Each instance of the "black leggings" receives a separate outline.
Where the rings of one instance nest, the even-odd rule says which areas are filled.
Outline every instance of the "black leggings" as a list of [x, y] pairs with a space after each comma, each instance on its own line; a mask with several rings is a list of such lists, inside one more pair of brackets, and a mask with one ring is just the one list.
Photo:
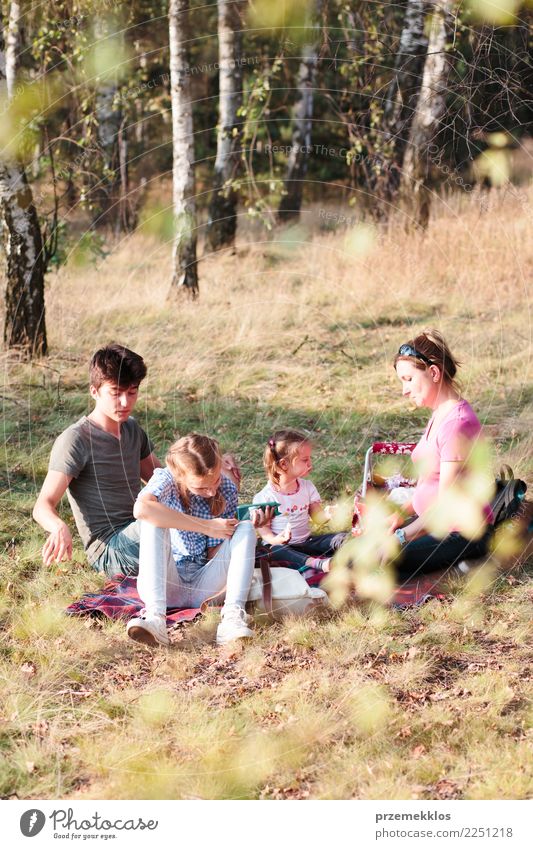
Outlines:
[[396, 562], [398, 581], [403, 582], [417, 576], [450, 567], [465, 559], [475, 559], [483, 557], [487, 554], [493, 530], [489, 529], [479, 540], [473, 541], [467, 540], [458, 533], [452, 533], [443, 539], [438, 539], [430, 535], [425, 535], [409, 542], [404, 546], [399, 554]]

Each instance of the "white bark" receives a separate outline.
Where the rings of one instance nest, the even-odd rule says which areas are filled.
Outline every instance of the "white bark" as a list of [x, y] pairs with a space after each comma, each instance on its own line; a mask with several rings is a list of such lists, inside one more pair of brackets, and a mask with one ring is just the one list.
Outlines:
[[319, 29], [318, 20], [322, 7], [322, 0], [315, 0], [313, 12], [315, 21], [313, 42], [305, 45], [302, 50], [302, 57], [298, 72], [297, 83], [298, 95], [292, 114], [293, 129], [291, 150], [288, 158], [283, 196], [278, 211], [279, 218], [283, 220], [299, 216], [302, 201], [304, 180], [306, 175], [311, 147], [314, 97], [317, 81]]
[[431, 11], [431, 25], [426, 58], [420, 91], [414, 116], [411, 125], [407, 147], [404, 155], [402, 180], [404, 193], [407, 197], [411, 192], [418, 207], [417, 216], [419, 223], [426, 225], [429, 214], [429, 196], [427, 185], [431, 163], [429, 148], [437, 136], [445, 113], [449, 61], [445, 50], [453, 0], [433, 0]]
[[[44, 303], [44, 283], [45, 265], [41, 232], [31, 190], [22, 165], [15, 160], [2, 157], [0, 161], [0, 225], [2, 241], [6, 259], [5, 311], [4, 340], [8, 347], [20, 347], [29, 355], [46, 353], [47, 348]], [[0, 101], [8, 97], [7, 65], [3, 31], [0, 27]], [[9, 62], [13, 62], [13, 53]]]
[[383, 119], [385, 131], [385, 139], [395, 139], [395, 158], [400, 158], [406, 143], [410, 124], [414, 114], [420, 89], [425, 56], [428, 48], [428, 40], [424, 32], [425, 12], [428, 0], [407, 0], [406, 12], [395, 62], [394, 73], [385, 98]]
[[[98, 140], [102, 157], [102, 176], [95, 193], [98, 208], [96, 220], [100, 223], [113, 222], [117, 230], [130, 230], [132, 222], [127, 200], [128, 180], [127, 136], [123, 126], [123, 111], [117, 98], [119, 90], [118, 78], [99, 80], [95, 101], [95, 111]], [[94, 24], [94, 36], [96, 41], [107, 39], [112, 31], [111, 21], [101, 16], [96, 16]]]
[[419, 96], [411, 127], [407, 148], [404, 159], [404, 178], [408, 180], [417, 178], [419, 174], [425, 171], [425, 149], [429, 145], [437, 132], [445, 111], [445, 106], [447, 89], [448, 59], [445, 51], [452, 0], [434, 0], [431, 12], [431, 26], [427, 53]]
[[189, 7], [189, 0], [170, 0], [169, 5], [170, 82], [171, 92], [173, 143], [173, 205], [176, 233], [173, 251], [173, 270], [172, 289], [183, 287], [194, 297], [198, 294], [197, 261], [196, 254], [196, 225], [194, 155], [194, 138], [190, 66], [187, 42]]
[[241, 21], [239, 9], [243, 5], [237, 0], [218, 0], [219, 85], [219, 121], [217, 135], [217, 152], [214, 170], [214, 189], [210, 204], [207, 232], [207, 240], [212, 249], [217, 249], [234, 241], [237, 223], [236, 213], [238, 200], [237, 193], [231, 184], [238, 174], [241, 160], [241, 134], [242, 120], [237, 113], [242, 104], [242, 44]]
[[19, 23], [21, 15], [20, 4], [17, 0], [12, 0], [9, 13], [9, 21], [6, 40], [6, 79], [8, 98], [12, 99], [15, 91], [17, 51], [19, 32]]

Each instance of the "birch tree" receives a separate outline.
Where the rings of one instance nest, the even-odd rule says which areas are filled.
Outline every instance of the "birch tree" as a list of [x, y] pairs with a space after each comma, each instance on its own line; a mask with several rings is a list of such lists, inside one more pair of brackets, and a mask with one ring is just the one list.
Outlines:
[[401, 166], [412, 120], [415, 113], [420, 90], [425, 59], [428, 47], [428, 40], [424, 31], [425, 13], [428, 0], [407, 0], [406, 10], [393, 72], [393, 76], [386, 93], [383, 116], [384, 140], [391, 143], [391, 159], [397, 166], [391, 173], [397, 173]]
[[284, 184], [284, 192], [278, 210], [278, 218], [283, 221], [299, 217], [302, 201], [304, 180], [306, 175], [311, 147], [314, 97], [317, 81], [319, 34], [318, 20], [322, 10], [322, 0], [315, 0], [313, 11], [312, 41], [303, 45], [297, 80], [297, 98], [292, 111], [292, 140], [291, 149], [289, 153]]
[[198, 280], [196, 246], [196, 221], [193, 124], [190, 64], [187, 41], [188, 33], [189, 0], [169, 0], [170, 79], [171, 91], [173, 145], [173, 205], [176, 233], [173, 250], [173, 274], [171, 291], [182, 289], [195, 298], [198, 294]]
[[15, 0], [11, 1], [9, 11], [9, 19], [6, 37], [6, 76], [7, 94], [9, 99], [13, 98], [15, 90], [16, 64], [16, 58], [21, 14], [20, 3]]
[[235, 0], [218, 0], [219, 88], [219, 121], [217, 135], [217, 150], [214, 171], [214, 187], [209, 207], [206, 237], [207, 244], [213, 251], [234, 243], [237, 226], [237, 215], [238, 193], [233, 184], [240, 170], [242, 120], [238, 114], [242, 101], [242, 35], [239, 7], [243, 4]]
[[[128, 169], [127, 140], [123, 110], [118, 96], [119, 92], [118, 73], [108, 72], [104, 79], [98, 81], [95, 97], [95, 111], [97, 136], [102, 158], [101, 178], [93, 192], [97, 208], [97, 223], [113, 223], [116, 230], [130, 231], [134, 223], [128, 203]], [[94, 23], [94, 33], [95, 41], [105, 43], [111, 34], [111, 20], [97, 14]]]
[[453, 0], [433, 0], [428, 46], [420, 91], [403, 161], [402, 192], [409, 204], [413, 206], [415, 219], [420, 226], [426, 227], [429, 219], [430, 199], [428, 184], [431, 167], [431, 156], [430, 149], [438, 135], [446, 109], [447, 82], [449, 61], [446, 51], [447, 35], [450, 25], [450, 16]]
[[[19, 347], [29, 356], [46, 354], [47, 342], [45, 324], [44, 277], [46, 268], [41, 230], [32, 194], [23, 166], [14, 155], [3, 152], [0, 156], [0, 227], [6, 265], [4, 342], [9, 347]], [[0, 20], [0, 102], [5, 104], [9, 102], [8, 83], [12, 94], [15, 80], [16, 37], [18, 26], [14, 26], [14, 12], [11, 8], [9, 49], [6, 56], [3, 27]]]

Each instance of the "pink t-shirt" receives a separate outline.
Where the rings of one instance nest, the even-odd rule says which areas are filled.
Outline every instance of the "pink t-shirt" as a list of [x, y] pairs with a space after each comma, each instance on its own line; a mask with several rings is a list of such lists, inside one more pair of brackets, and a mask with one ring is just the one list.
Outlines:
[[[413, 462], [420, 465], [421, 470], [412, 501], [415, 512], [420, 516], [431, 506], [438, 496], [440, 475], [440, 464], [444, 461], [465, 461], [481, 432], [482, 427], [475, 413], [467, 401], [461, 399], [448, 413], [437, 426], [433, 427], [435, 412], [432, 416], [423, 435], [412, 454]], [[485, 512], [490, 517], [490, 507]]]

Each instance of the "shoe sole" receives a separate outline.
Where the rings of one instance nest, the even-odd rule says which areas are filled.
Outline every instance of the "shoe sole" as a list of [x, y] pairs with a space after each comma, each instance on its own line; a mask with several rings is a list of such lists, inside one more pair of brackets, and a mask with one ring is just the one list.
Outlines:
[[234, 642], [238, 640], [250, 640], [254, 634], [245, 634], [243, 635], [236, 636], [229, 638], [225, 638], [219, 639], [217, 635], [216, 642], [217, 645], [225, 645]]
[[129, 637], [135, 641], [151, 647], [168, 646], [170, 643], [162, 643], [156, 639], [152, 633], [145, 629], [139, 626], [132, 626], [127, 632]]

